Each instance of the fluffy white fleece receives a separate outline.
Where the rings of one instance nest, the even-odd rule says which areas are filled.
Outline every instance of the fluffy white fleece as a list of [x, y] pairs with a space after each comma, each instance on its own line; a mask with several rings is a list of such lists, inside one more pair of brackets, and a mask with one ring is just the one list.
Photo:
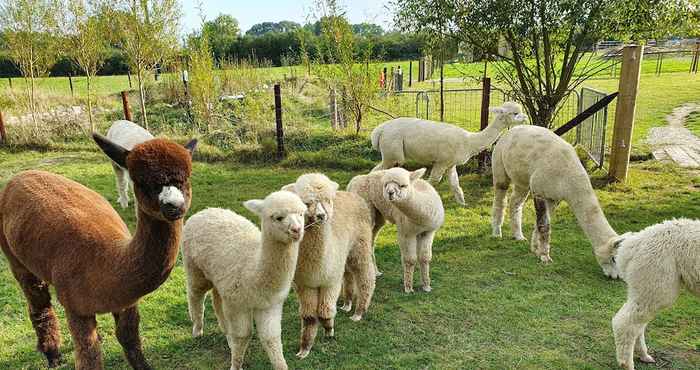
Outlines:
[[645, 341], [645, 328], [659, 310], [672, 306], [684, 287], [696, 296], [700, 298], [700, 220], [678, 219], [656, 224], [638, 232], [625, 234], [612, 252], [619, 270], [628, 287], [628, 299], [612, 320], [618, 364], [628, 370], [634, 370], [633, 356], [635, 349], [642, 362], [654, 362], [653, 358], [649, 355]]
[[299, 309], [302, 322], [301, 343], [297, 356], [302, 359], [308, 355], [315, 339], [319, 322], [324, 327], [327, 336], [334, 336], [334, 321], [337, 303], [345, 275], [347, 298], [354, 298], [356, 306], [352, 320], [358, 321], [367, 310], [374, 292], [376, 276], [372, 259], [372, 220], [370, 210], [364, 200], [355, 194], [337, 190], [339, 185], [322, 174], [306, 174], [299, 177], [295, 183], [287, 185], [282, 189], [296, 192], [308, 208], [305, 234], [300, 246], [299, 259], [294, 280], [294, 286], [299, 298]]
[[[133, 149], [134, 146], [143, 142], [153, 139], [153, 135], [140, 126], [130, 121], [124, 120], [119, 120], [112, 123], [107, 133], [106, 137], [112, 141], [129, 150]], [[129, 201], [129, 186], [131, 182], [127, 170], [112, 162], [113, 169], [115, 174], [118, 193], [118, 202], [122, 208], [127, 208]]]
[[358, 194], [369, 203], [374, 212], [373, 242], [386, 221], [397, 225], [398, 237], [404, 272], [404, 291], [408, 293], [413, 292], [413, 274], [416, 263], [420, 263], [422, 283], [422, 289], [427, 292], [432, 291], [429, 273], [429, 269], [432, 258], [432, 244], [435, 233], [444, 223], [444, 209], [440, 196], [429, 183], [421, 179], [426, 170], [422, 169], [413, 172], [397, 167], [387, 170], [376, 171], [368, 174], [354, 177], [348, 185], [348, 191]]
[[528, 117], [522, 113], [522, 108], [518, 103], [506, 102], [500, 107], [491, 108], [494, 118], [492, 123], [482, 131], [474, 133], [449, 124], [415, 118], [399, 118], [388, 121], [378, 126], [372, 131], [371, 138], [373, 148], [380, 151], [382, 155], [382, 162], [373, 170], [386, 169], [403, 165], [408, 159], [426, 165], [432, 165], [429, 180], [436, 184], [441, 180], [444, 173], [449, 170], [449, 180], [455, 199], [461, 204], [465, 205], [463, 192], [460, 186], [456, 166], [467, 162], [470, 158], [491, 146], [497, 139], [502, 131], [510, 125], [523, 123]]
[[193, 325], [193, 336], [200, 336], [203, 331], [204, 298], [207, 292], [212, 290], [215, 313], [222, 331], [226, 334], [231, 353], [231, 370], [241, 369], [254, 324], [261, 342], [275, 369], [288, 369], [282, 352], [281, 331], [282, 308], [290, 289], [298, 257], [299, 244], [304, 232], [304, 215], [306, 207], [297, 195], [289, 192], [281, 191], [270, 194], [263, 200], [251, 200], [244, 203], [247, 208], [261, 218], [262, 234], [252, 222], [229, 210], [213, 208], [203, 210], [189, 218], [183, 229], [183, 262], [187, 277], [188, 308]]
[[538, 207], [537, 227], [534, 228], [531, 243], [532, 250], [544, 262], [551, 262], [549, 241], [550, 237], [549, 217], [559, 202], [563, 200], [568, 203], [576, 217], [579, 225], [591, 242], [598, 262], [606, 275], [615, 278], [617, 274], [607, 247], [619, 237], [610, 226], [599, 204], [587, 173], [579, 160], [574, 148], [560, 137], [544, 127], [522, 125], [511, 128], [496, 144], [492, 156], [494, 194], [492, 227], [494, 236], [501, 237], [501, 227], [503, 222], [507, 190], [512, 182], [514, 188], [510, 201], [511, 230], [515, 239], [525, 240], [521, 230], [522, 218], [522, 207], [530, 191], [542, 207]]

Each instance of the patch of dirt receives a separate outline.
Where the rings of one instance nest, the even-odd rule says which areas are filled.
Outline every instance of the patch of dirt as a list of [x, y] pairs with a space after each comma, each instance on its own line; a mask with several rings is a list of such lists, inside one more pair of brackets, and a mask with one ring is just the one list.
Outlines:
[[700, 111], [700, 104], [689, 103], [682, 106], [675, 108], [671, 114], [666, 117], [669, 126], [652, 128], [649, 133], [647, 139], [647, 143], [652, 146], [652, 153], [657, 160], [669, 162], [672, 161], [682, 167], [689, 168], [700, 168], [700, 139], [684, 126], [686, 119], [691, 113]]

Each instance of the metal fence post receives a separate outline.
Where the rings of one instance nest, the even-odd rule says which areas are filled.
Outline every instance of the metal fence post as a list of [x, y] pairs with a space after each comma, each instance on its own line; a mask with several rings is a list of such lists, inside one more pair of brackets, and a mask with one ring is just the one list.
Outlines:
[[277, 148], [277, 159], [281, 160], [285, 157], [284, 138], [282, 119], [282, 109], [281, 92], [281, 88], [279, 83], [274, 85], [275, 114], [276, 124]]
[[131, 113], [128, 100], [128, 92], [126, 91], [122, 91], [121, 94], [124, 116], [126, 120], [131, 121], [133, 122]]

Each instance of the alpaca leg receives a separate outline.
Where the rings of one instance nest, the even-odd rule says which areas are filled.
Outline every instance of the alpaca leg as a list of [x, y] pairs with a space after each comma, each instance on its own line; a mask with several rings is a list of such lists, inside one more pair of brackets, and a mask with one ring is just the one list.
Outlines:
[[124, 351], [128, 361], [132, 368], [138, 370], [147, 370], [152, 369], [144, 358], [139, 332], [139, 326], [140, 318], [137, 305], [120, 312], [113, 313], [116, 330], [116, 336]]
[[627, 370], [634, 370], [634, 362], [633, 357], [635, 344], [639, 337], [643, 332], [644, 327], [647, 323], [642, 320], [642, 318], [636, 304], [628, 300], [613, 318], [612, 323], [616, 347], [618, 365]]
[[372, 232], [372, 259], [376, 276], [381, 276], [382, 272], [378, 268], [376, 261], [376, 257], [375, 253], [376, 247], [376, 239], [379, 233], [383, 227], [385, 225], [386, 221], [383, 215], [379, 211], [375, 209], [375, 220]]
[[337, 284], [330, 287], [323, 287], [319, 288], [319, 296], [318, 315], [320, 323], [324, 327], [326, 336], [329, 337], [334, 337], [334, 318], [336, 315], [336, 308], [337, 302], [341, 289], [341, 284]]
[[510, 198], [510, 202], [509, 206], [510, 214], [511, 229], [514, 239], [519, 240], [526, 240], [522, 232], [522, 214], [523, 206], [529, 194], [529, 189], [515, 186], [512, 194]]
[[553, 262], [550, 256], [550, 210], [552, 207], [552, 202], [543, 198], [535, 197], [534, 200], [536, 212], [537, 222], [531, 243], [531, 250], [539, 257], [542, 262], [547, 263]]
[[193, 325], [192, 333], [193, 337], [200, 337], [203, 333], [204, 302], [206, 294], [213, 286], [211, 282], [207, 280], [202, 271], [196, 266], [185, 258], [183, 258], [187, 277], [187, 287], [188, 309], [189, 315]]
[[67, 310], [66, 314], [69, 327], [74, 342], [75, 352], [75, 366], [76, 370], [98, 370], [103, 368], [102, 357], [97, 330], [97, 324], [95, 316], [79, 316]]
[[354, 284], [352, 288], [357, 298], [356, 310], [350, 320], [359, 321], [367, 311], [371, 301], [376, 285], [376, 273], [371, 258], [371, 245], [359, 244], [354, 248], [346, 270], [350, 272], [353, 277]]
[[655, 359], [648, 354], [648, 349], [645, 341], [645, 337], [646, 323], [642, 329], [640, 334], [636, 341], [635, 350], [641, 362], [648, 363], [655, 363]]
[[272, 365], [275, 370], [285, 370], [288, 368], [283, 354], [283, 348], [281, 338], [282, 305], [278, 305], [266, 310], [256, 311], [254, 315], [255, 323], [260, 341], [268, 356]]
[[237, 307], [232, 307], [224, 301], [223, 304], [223, 312], [227, 322], [225, 326], [227, 327], [226, 337], [231, 353], [231, 370], [238, 370], [242, 369], [244, 357], [252, 335], [253, 325], [253, 320], [252, 313], [247, 311], [240, 312], [234, 311]]
[[501, 238], [502, 234], [501, 230], [504, 218], [504, 214], [506, 202], [506, 194], [509, 186], [509, 182], [495, 183], [495, 177], [494, 180], [494, 197], [492, 211], [492, 234], [494, 237]]
[[355, 284], [354, 280], [353, 275], [350, 271], [350, 267], [347, 265], [343, 277], [342, 296], [343, 304], [340, 309], [345, 312], [350, 312], [352, 308], [353, 298], [354, 300], [354, 284]]
[[129, 192], [128, 185], [129, 181], [126, 175], [128, 172], [116, 164], [112, 162], [112, 166], [115, 174], [116, 180], [116, 185], [119, 197], [118, 198], [118, 202], [122, 208], [127, 208], [129, 201], [128, 190]]
[[299, 303], [299, 308], [302, 328], [300, 342], [300, 349], [296, 355], [299, 359], [303, 359], [309, 354], [314, 342], [317, 333], [318, 325], [318, 311], [319, 293], [318, 289], [297, 286], [297, 292]]
[[213, 306], [217, 320], [218, 325], [221, 331], [224, 333], [227, 331], [225, 326], [226, 322], [223, 312], [222, 305], [222, 299], [217, 289], [215, 287], [212, 291], [212, 300]]
[[449, 171], [449, 182], [453, 192], [455, 199], [458, 203], [462, 205], [466, 205], [463, 191], [459, 183], [459, 177], [457, 171], [456, 166], [452, 166]]
[[[48, 366], [51, 368], [59, 366], [61, 361], [61, 354], [59, 349], [61, 342], [60, 330], [57, 318], [51, 304], [51, 298], [48, 285], [40, 280], [35, 276], [24, 269], [13, 266], [13, 272], [23, 291], [28, 303], [30, 318], [37, 337], [37, 349], [44, 354], [48, 362]], [[20, 269], [25, 271], [19, 273]]]
[[437, 185], [441, 180], [444, 174], [447, 170], [449, 166], [442, 163], [436, 163], [432, 166], [428, 180], [431, 184]]
[[435, 232], [427, 232], [419, 235], [417, 239], [417, 246], [418, 260], [420, 264], [422, 283], [422, 287], [423, 291], [428, 292], [432, 290], [429, 270], [430, 268], [430, 263], [432, 259], [432, 245]]
[[398, 238], [401, 254], [404, 274], [403, 281], [405, 293], [413, 293], [413, 274], [417, 260], [417, 241], [415, 235], [407, 235], [400, 230], [398, 233]]

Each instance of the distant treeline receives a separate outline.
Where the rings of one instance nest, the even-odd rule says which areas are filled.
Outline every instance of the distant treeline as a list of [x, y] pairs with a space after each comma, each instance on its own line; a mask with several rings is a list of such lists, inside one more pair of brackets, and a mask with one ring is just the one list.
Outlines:
[[[302, 25], [289, 21], [260, 23], [255, 25], [244, 34], [240, 32], [237, 21], [232, 16], [222, 15], [213, 20], [206, 22], [201, 30], [188, 36], [188, 40], [194, 40], [205, 34], [208, 38], [216, 61], [244, 59], [266, 61], [276, 66], [300, 63], [301, 40], [303, 39], [307, 53], [313, 59], [317, 54], [321, 31], [319, 22]], [[351, 25], [355, 38], [355, 47], [358, 53], [362, 50], [367, 50], [368, 43], [372, 45], [372, 59], [389, 61], [419, 58], [425, 42], [418, 35], [395, 32], [386, 32], [378, 25], [366, 23]], [[98, 75], [111, 75], [126, 74], [129, 68], [126, 58], [120, 49], [114, 47], [107, 58]], [[61, 57], [49, 70], [49, 76], [80, 75], [80, 69], [66, 57]], [[4, 43], [0, 42], [0, 78], [21, 76], [17, 67], [10, 58], [7, 50], [1, 50]]]

